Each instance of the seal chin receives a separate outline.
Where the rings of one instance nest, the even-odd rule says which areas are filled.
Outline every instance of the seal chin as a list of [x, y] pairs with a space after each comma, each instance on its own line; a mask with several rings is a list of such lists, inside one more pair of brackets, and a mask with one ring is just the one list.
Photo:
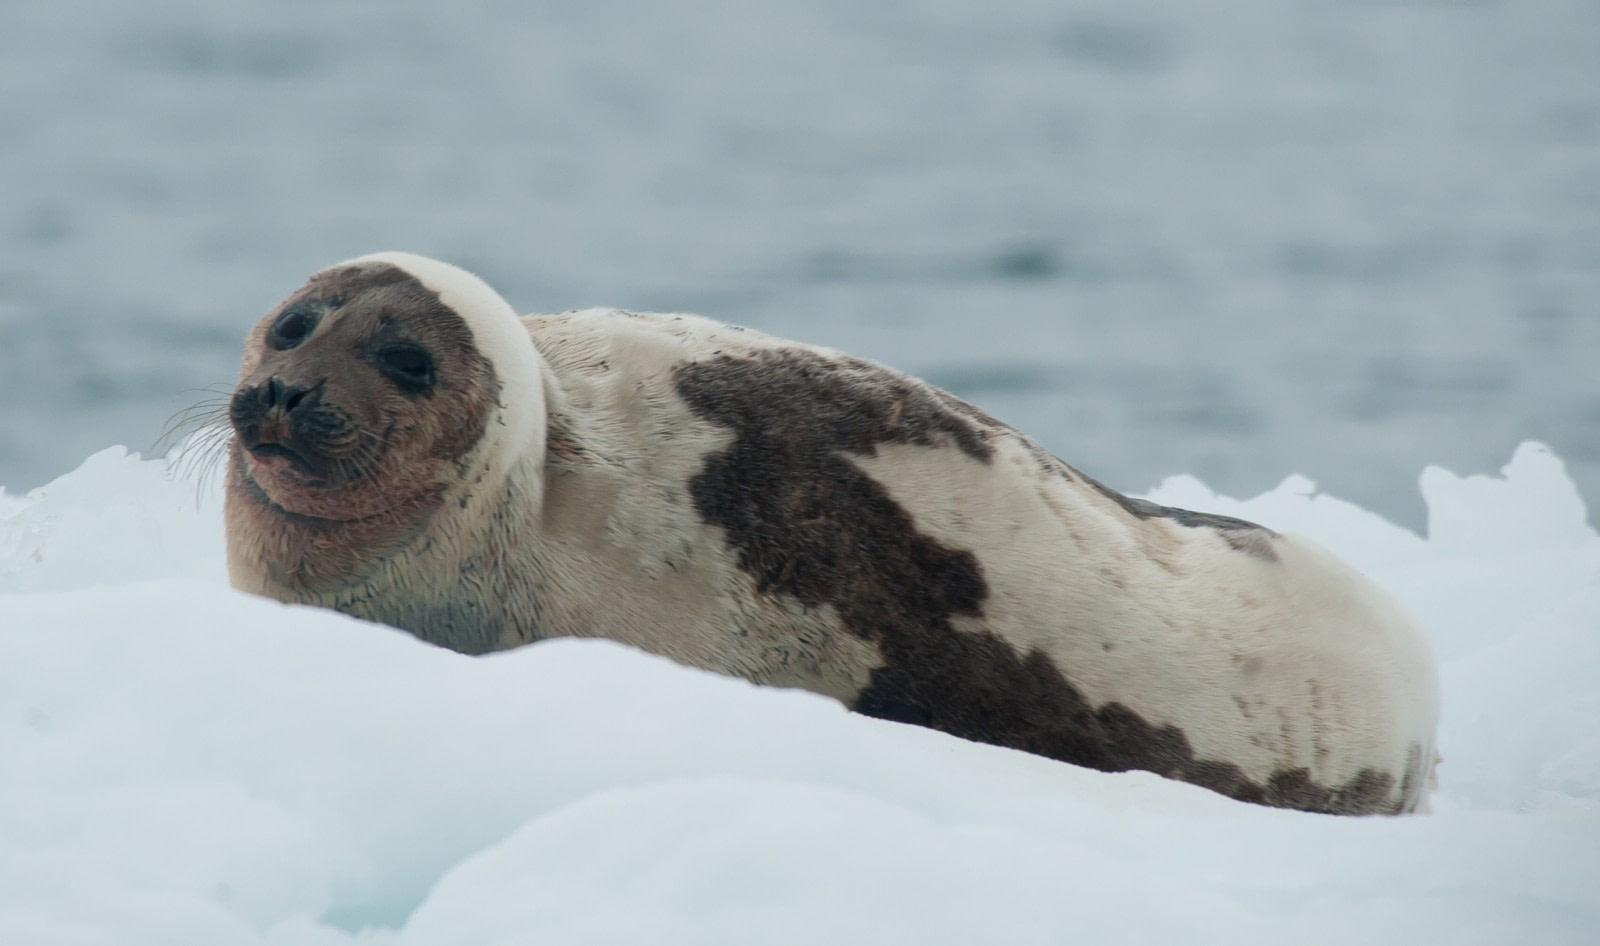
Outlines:
[[384, 475], [383, 470], [344, 471], [347, 475], [307, 475], [288, 449], [274, 444], [272, 449], [248, 448], [236, 440], [234, 451], [237, 485], [243, 488], [241, 492], [257, 505], [280, 517], [285, 524], [317, 531], [333, 528], [361, 529], [366, 525], [382, 524], [384, 533], [404, 533], [424, 523], [448, 492], [444, 483], [424, 478], [406, 480]]
[[346, 484], [337, 484], [319, 473], [303, 458], [289, 449], [276, 444], [241, 449], [243, 480], [259, 502], [277, 511], [297, 518], [323, 520], [333, 522], [358, 520], [383, 513], [383, 510], [362, 510], [360, 503]]
[[[330, 491], [329, 485], [319, 478], [305, 476], [294, 460], [285, 453], [269, 448], [242, 449], [242, 479], [258, 502], [279, 512], [299, 517], [322, 519], [355, 518], [327, 515], [327, 495]], [[322, 502], [310, 501], [320, 493]]]

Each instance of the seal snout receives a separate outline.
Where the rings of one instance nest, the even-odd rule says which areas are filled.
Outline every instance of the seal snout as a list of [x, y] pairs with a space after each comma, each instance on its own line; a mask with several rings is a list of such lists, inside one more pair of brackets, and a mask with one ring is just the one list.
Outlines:
[[274, 375], [257, 388], [257, 396], [262, 405], [269, 410], [279, 407], [285, 413], [291, 413], [304, 404], [308, 395], [320, 394], [322, 384], [315, 387], [299, 384], [286, 383], [280, 376]]
[[326, 425], [317, 419], [324, 383], [309, 385], [287, 381], [280, 376], [274, 375], [262, 383], [238, 388], [230, 404], [230, 420], [243, 447], [258, 461], [286, 466], [307, 477], [322, 478], [326, 475], [321, 451], [316, 448], [316, 433]]

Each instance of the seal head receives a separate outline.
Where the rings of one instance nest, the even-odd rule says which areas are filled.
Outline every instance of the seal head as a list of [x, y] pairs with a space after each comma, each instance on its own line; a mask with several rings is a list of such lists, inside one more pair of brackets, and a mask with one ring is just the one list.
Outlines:
[[381, 252], [326, 268], [261, 320], [248, 339], [239, 382], [228, 409], [235, 436], [230, 452], [230, 502], [255, 508], [265, 533], [282, 535], [267, 561], [278, 583], [311, 590], [359, 578], [365, 566], [415, 537], [446, 500], [469, 501], [469, 494], [499, 488], [520, 459], [543, 444], [542, 360], [510, 306], [478, 278], [454, 266], [410, 254]]

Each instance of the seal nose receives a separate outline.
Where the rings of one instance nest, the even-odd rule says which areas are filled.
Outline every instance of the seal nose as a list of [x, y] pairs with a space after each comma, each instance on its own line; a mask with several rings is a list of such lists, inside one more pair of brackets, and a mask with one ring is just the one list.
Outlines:
[[263, 411], [268, 411], [278, 407], [286, 414], [290, 414], [307, 399], [314, 389], [310, 386], [288, 383], [278, 376], [272, 376], [269, 380], [258, 388], [258, 395], [260, 406]]

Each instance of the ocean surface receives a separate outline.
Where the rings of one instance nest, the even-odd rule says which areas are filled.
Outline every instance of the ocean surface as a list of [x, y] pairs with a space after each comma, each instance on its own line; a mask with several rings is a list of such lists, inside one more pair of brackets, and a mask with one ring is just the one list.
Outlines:
[[375, 249], [413, 249], [478, 270], [523, 312], [600, 305], [695, 312], [867, 356], [926, 377], [1021, 427], [1072, 464], [1125, 491], [1147, 491], [1168, 473], [1192, 472], [1223, 493], [1251, 496], [1293, 473], [1413, 528], [1424, 525], [1416, 471], [1431, 462], [1465, 473], [1496, 471], [1526, 437], [1551, 443], [1592, 505], [1600, 498], [1600, 7], [1592, 0], [1231, 0], [1219, 2], [860, 0], [433, 2], [4, 0], [0, 21], [0, 483], [13, 491], [40, 485], [113, 442], [149, 451], [173, 414], [232, 386], [244, 332], [316, 268]]

